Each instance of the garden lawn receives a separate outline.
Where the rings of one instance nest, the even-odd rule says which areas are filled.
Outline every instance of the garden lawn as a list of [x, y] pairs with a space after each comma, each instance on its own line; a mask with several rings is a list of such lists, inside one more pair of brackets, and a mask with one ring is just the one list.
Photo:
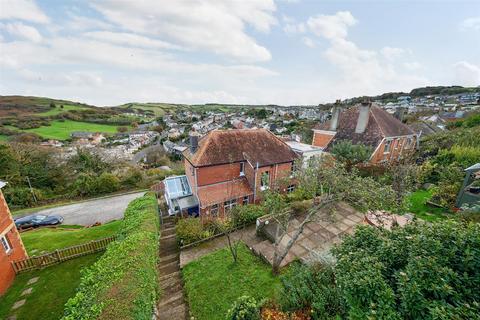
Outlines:
[[75, 131], [92, 132], [113, 133], [117, 133], [117, 126], [113, 125], [109, 125], [92, 123], [83, 122], [68, 120], [62, 121], [56, 120], [52, 121], [50, 126], [44, 126], [37, 128], [24, 130], [22, 131], [36, 133], [44, 138], [49, 139], [65, 140], [69, 138], [71, 133]]
[[[64, 306], [67, 300], [75, 294], [75, 291], [80, 282], [81, 275], [80, 270], [85, 267], [92, 265], [103, 253], [96, 253], [67, 261], [44, 269], [19, 274], [5, 295], [0, 298], [0, 319], [7, 319], [8, 316], [15, 315], [17, 319], [28, 320], [34, 320], [38, 319], [47, 320], [57, 320], [63, 316]], [[10, 311], [13, 305], [17, 300], [26, 299], [25, 304], [14, 311]], [[21, 293], [29, 287], [33, 288], [32, 293], [22, 297]], [[39, 277], [38, 281], [31, 285], [27, 285], [28, 280], [35, 277]]]
[[64, 226], [57, 228], [42, 228], [30, 231], [22, 232], [21, 235], [22, 240], [29, 255], [38, 255], [58, 249], [85, 243], [89, 241], [111, 236], [116, 234], [123, 222], [121, 219], [117, 221], [113, 221], [103, 225], [87, 228], [79, 228], [76, 226]]
[[427, 201], [431, 199], [432, 195], [432, 190], [427, 190], [419, 189], [408, 196], [407, 200], [409, 204], [409, 211], [415, 214], [415, 216], [423, 220], [432, 222], [442, 220], [450, 217], [451, 216], [447, 210], [443, 208], [435, 207], [428, 204], [427, 205]]
[[203, 257], [186, 265], [182, 271], [191, 316], [198, 320], [223, 320], [228, 310], [236, 299], [243, 295], [248, 295], [260, 300], [266, 298], [273, 298], [280, 289], [280, 280], [272, 274], [271, 267], [252, 254], [244, 244], [239, 245], [239, 261], [235, 265], [228, 247]]

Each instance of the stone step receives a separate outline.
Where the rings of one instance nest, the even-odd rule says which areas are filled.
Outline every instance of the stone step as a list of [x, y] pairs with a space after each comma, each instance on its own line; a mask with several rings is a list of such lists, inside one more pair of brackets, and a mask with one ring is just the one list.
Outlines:
[[164, 279], [165, 280], [160, 281], [160, 287], [164, 288], [173, 286], [174, 285], [178, 284], [182, 284], [182, 279], [178, 276], [172, 276], [172, 277]]
[[164, 236], [162, 235], [160, 239], [161, 241], [169, 239], [175, 238], [176, 234], [175, 236], [175, 233], [172, 234]]
[[162, 309], [175, 307], [179, 305], [184, 304], [182, 291], [179, 291], [175, 293], [168, 296], [169, 297], [164, 296], [164, 298], [159, 302], [158, 307], [161, 315], [162, 313]]
[[174, 259], [179, 259], [180, 256], [178, 252], [175, 252], [175, 253], [168, 255], [160, 255], [160, 262], [171, 261]]
[[171, 228], [164, 229], [161, 231], [161, 235], [164, 236], [173, 235], [171, 234], [175, 235], [175, 227], [169, 227]]
[[172, 255], [167, 256], [172, 258], [166, 259], [160, 259], [160, 261], [158, 265], [161, 268], [169, 265], [173, 263], [177, 263], [178, 265], [179, 261], [178, 256]]
[[179, 271], [175, 271], [177, 272], [173, 272], [168, 274], [161, 275], [159, 278], [160, 283], [161, 282], [167, 279], [174, 277], [180, 277], [180, 273]]
[[161, 320], [185, 320], [187, 317], [187, 309], [185, 304], [181, 304], [173, 308], [171, 308], [167, 310], [162, 310], [161, 314], [159, 311], [159, 315], [158, 319]]
[[180, 280], [181, 279], [173, 278], [174, 279], [167, 281], [169, 282], [163, 282], [160, 287], [162, 290], [162, 294], [167, 295], [171, 295], [169, 294], [181, 291], [180, 292], [182, 291], [182, 284]]
[[171, 262], [159, 267], [159, 271], [161, 275], [164, 275], [172, 273], [177, 271], [180, 270], [180, 265], [178, 261], [174, 261], [172, 262]]

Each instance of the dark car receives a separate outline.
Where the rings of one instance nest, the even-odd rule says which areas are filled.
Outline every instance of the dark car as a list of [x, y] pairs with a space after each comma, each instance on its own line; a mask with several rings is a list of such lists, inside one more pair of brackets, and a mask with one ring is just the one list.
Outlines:
[[18, 218], [14, 220], [17, 228], [20, 229], [24, 228], [44, 226], [61, 224], [63, 221], [63, 217], [55, 215], [47, 216], [49, 215], [30, 215], [20, 218]]

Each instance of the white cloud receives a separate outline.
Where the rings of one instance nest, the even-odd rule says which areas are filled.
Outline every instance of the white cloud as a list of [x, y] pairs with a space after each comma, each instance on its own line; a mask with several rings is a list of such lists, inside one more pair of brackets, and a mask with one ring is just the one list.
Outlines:
[[398, 48], [386, 46], [387, 47], [383, 47], [380, 52], [385, 58], [391, 61], [392, 61], [403, 56], [405, 54], [405, 50], [401, 48]]
[[43, 39], [42, 38], [41, 34], [37, 31], [37, 29], [32, 26], [26, 25], [22, 23], [18, 22], [14, 22], [16, 23], [8, 23], [0, 26], [3, 29], [13, 36], [17, 38], [24, 39], [34, 42], [39, 42]]
[[108, 30], [113, 29], [113, 25], [112, 25], [101, 20], [87, 17], [75, 14], [71, 12], [67, 12], [68, 20], [65, 26], [68, 28], [75, 30]]
[[108, 42], [114, 44], [136, 47], [146, 48], [169, 49], [182, 49], [178, 46], [174, 45], [167, 42], [129, 33], [114, 32], [106, 31], [95, 31], [91, 32], [83, 33], [86, 37], [104, 42]]
[[49, 19], [45, 13], [38, 7], [34, 1], [26, 0], [0, 0], [0, 20], [5, 19], [16, 19], [38, 23], [48, 23]]
[[273, 14], [276, 9], [273, 0], [237, 1], [169, 1], [165, 2], [153, 1], [130, 1], [120, 2], [113, 0], [97, 1], [92, 6], [97, 10], [109, 21], [123, 28], [140, 34], [167, 38], [171, 41], [193, 49], [199, 49], [243, 61], [266, 61], [271, 59], [271, 55], [268, 49], [258, 44], [255, 39], [247, 34], [245, 29], [247, 24], [260, 32], [269, 32], [272, 25], [276, 24], [276, 19]]
[[310, 17], [307, 22], [307, 24], [310, 29], [315, 35], [327, 38], [328, 39], [346, 38], [348, 31], [348, 27], [354, 25], [358, 22], [349, 11], [340, 11], [333, 15], [318, 15], [314, 17]]
[[467, 86], [480, 86], [480, 66], [475, 65], [465, 61], [459, 61], [453, 65], [454, 73], [454, 84], [458, 85]]
[[300, 24], [292, 23], [287, 23], [283, 28], [284, 32], [288, 35], [292, 35], [305, 33], [306, 31], [306, 27], [304, 23], [298, 23]]
[[422, 64], [416, 61], [411, 61], [413, 62], [404, 62], [403, 65], [406, 69], [413, 71], [418, 70], [423, 68]]
[[465, 31], [470, 30], [480, 31], [480, 16], [478, 17], [474, 17], [468, 18], [462, 21], [460, 25], [460, 29]]
[[316, 46], [315, 42], [310, 38], [308, 37], [304, 37], [303, 36], [302, 41], [307, 47], [314, 48]]

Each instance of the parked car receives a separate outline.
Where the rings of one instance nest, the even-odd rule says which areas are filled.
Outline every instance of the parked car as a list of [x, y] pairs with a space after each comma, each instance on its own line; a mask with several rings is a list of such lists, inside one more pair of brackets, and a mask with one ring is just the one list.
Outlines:
[[49, 216], [47, 215], [29, 215], [27, 216], [15, 219], [15, 224], [18, 229], [33, 227], [45, 226], [50, 225], [57, 225], [62, 223], [64, 219], [62, 216], [54, 215]]

